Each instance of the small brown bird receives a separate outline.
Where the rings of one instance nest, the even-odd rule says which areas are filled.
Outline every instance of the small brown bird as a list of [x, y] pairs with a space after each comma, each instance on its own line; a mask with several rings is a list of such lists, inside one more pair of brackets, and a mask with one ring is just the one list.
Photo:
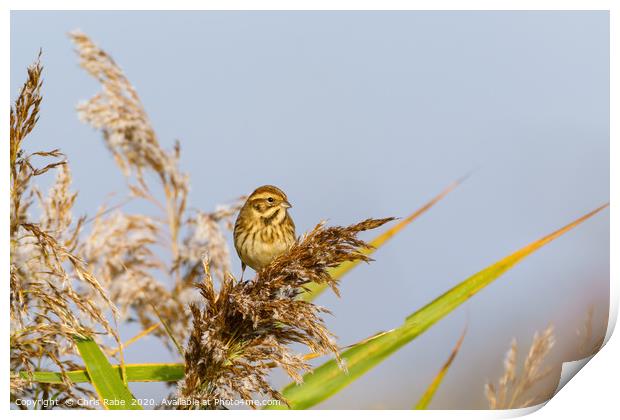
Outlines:
[[287, 210], [292, 207], [283, 191], [273, 185], [266, 185], [258, 188], [250, 195], [240, 211], [234, 227], [234, 244], [242, 263], [242, 278], [247, 265], [257, 271], [268, 265], [272, 260], [286, 251], [296, 242], [295, 225]]

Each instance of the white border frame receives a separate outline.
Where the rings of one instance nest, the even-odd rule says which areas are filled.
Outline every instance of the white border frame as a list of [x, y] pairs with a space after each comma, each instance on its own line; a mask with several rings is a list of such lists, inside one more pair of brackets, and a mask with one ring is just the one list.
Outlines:
[[[619, 94], [618, 75], [620, 70], [618, 48], [618, 29], [620, 2], [612, 0], [479, 0], [475, 1], [459, 0], [313, 0], [201, 0], [152, 0], [148, 1], [122, 0], [57, 0], [53, 2], [42, 0], [10, 0], [3, 3], [0, 19], [0, 34], [3, 62], [10, 63], [10, 10], [17, 10], [606, 10], [610, 12], [610, 155], [611, 163], [610, 168], [611, 182], [610, 200], [615, 202], [619, 192], [617, 180], [618, 172], [611, 157], [618, 155], [618, 102]], [[536, 411], [533, 418], [544, 419], [560, 417], [564, 419], [582, 418], [586, 415], [595, 418], [609, 418], [611, 413], [619, 411], [615, 403], [616, 396], [615, 377], [620, 371], [617, 355], [620, 351], [620, 340], [616, 337], [610, 340], [618, 316], [618, 265], [612, 258], [610, 262], [610, 317], [605, 340], [607, 344], [582, 373], [549, 402], [547, 408], [537, 411], [542, 405], [532, 409], [505, 411], [384, 411], [380, 414], [398, 417], [422, 416], [428, 418], [466, 418], [470, 419], [515, 417]], [[9, 67], [6, 63], [0, 69], [0, 92], [5, 101], [10, 100], [10, 80]], [[3, 185], [9, 185], [8, 156], [8, 132], [4, 131], [3, 139], [7, 142], [0, 149], [0, 162], [4, 178]], [[612, 206], [610, 255], [618, 255], [618, 240], [615, 222], [616, 208]], [[5, 343], [0, 350], [4, 361], [8, 359], [9, 345], [8, 340], [9, 320], [7, 316], [2, 324], [2, 333]], [[259, 412], [251, 413], [258, 416], [274, 415], [301, 416], [314, 416], [317, 411], [295, 412]], [[1, 195], [0, 219], [5, 221], [10, 217], [8, 193]], [[168, 417], [175, 414], [168, 411], [146, 410], [135, 415], [142, 416]], [[2, 267], [9, 268], [8, 242], [3, 242], [0, 258]], [[247, 415], [248, 411], [218, 412], [209, 415], [232, 417]], [[83, 410], [51, 412], [51, 415], [83, 416]], [[10, 411], [8, 400], [2, 401], [11, 415], [31, 416], [33, 412]], [[9, 124], [9, 113], [0, 113], [0, 124], [6, 131]], [[8, 238], [8, 223], [0, 224], [0, 236]], [[355, 411], [352, 415], [364, 417], [374, 415], [373, 411]], [[2, 289], [2, 295], [6, 302], [8, 298], [7, 280]], [[8, 386], [9, 372], [4, 365], [4, 383]], [[93, 416], [106, 415], [104, 411], [96, 411]], [[332, 410], [321, 415], [335, 415]]]

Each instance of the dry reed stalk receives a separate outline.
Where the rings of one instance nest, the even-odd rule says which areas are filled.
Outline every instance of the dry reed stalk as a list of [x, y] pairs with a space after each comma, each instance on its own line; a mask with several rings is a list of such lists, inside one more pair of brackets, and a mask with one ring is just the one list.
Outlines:
[[528, 397], [528, 393], [536, 384], [550, 373], [551, 367], [543, 368], [543, 362], [555, 343], [552, 326], [550, 326], [541, 333], [535, 333], [529, 352], [524, 362], [523, 367], [519, 373], [517, 366], [518, 349], [516, 339], [513, 340], [504, 360], [504, 373], [499, 380], [497, 388], [490, 382], [485, 385], [485, 393], [490, 409], [510, 409], [527, 407], [547, 400], [547, 395]]
[[286, 253], [278, 257], [249, 281], [239, 281], [228, 274], [217, 292], [206, 261], [204, 281], [198, 286], [203, 299], [203, 309], [192, 303], [193, 326], [185, 354], [186, 376], [178, 385], [178, 397], [190, 403], [177, 408], [223, 408], [215, 401], [234, 399], [251, 400], [254, 395], [263, 395], [286, 403], [282, 395], [268, 384], [267, 376], [274, 367], [280, 367], [293, 379], [299, 383], [302, 379], [301, 373], [309, 369], [309, 365], [303, 355], [294, 353], [289, 346], [293, 343], [303, 344], [313, 353], [320, 355], [332, 353], [339, 359], [339, 353], [332, 334], [328, 331], [320, 315], [329, 311], [312, 303], [297, 299], [305, 286], [312, 282], [327, 284], [338, 294], [337, 282], [328, 274], [328, 269], [347, 261], [371, 261], [360, 249], [370, 246], [357, 238], [358, 233], [381, 226], [390, 219], [370, 219], [348, 227], [326, 227], [321, 223], [307, 234]]

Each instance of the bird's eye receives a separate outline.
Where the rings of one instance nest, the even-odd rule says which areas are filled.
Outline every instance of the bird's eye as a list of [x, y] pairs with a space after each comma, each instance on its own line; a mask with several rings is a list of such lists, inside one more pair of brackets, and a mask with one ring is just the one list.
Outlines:
[[270, 196], [267, 200], [268, 202], [273, 203], [274, 199], [271, 197]]

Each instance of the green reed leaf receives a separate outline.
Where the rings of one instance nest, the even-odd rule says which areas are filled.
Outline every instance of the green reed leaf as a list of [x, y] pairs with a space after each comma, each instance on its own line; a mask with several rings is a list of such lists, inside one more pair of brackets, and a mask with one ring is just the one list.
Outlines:
[[115, 371], [97, 343], [91, 339], [86, 339], [76, 338], [75, 342], [81, 356], [84, 361], [88, 376], [96, 391], [103, 406], [107, 409], [121, 409], [125, 410], [142, 408], [130, 391], [125, 385], [121, 377], [121, 370]]
[[180, 356], [184, 356], [184, 352], [182, 347], [174, 336], [172, 329], [170, 328], [168, 324], [162, 317], [157, 309], [155, 305], [151, 304], [151, 306], [156, 315], [163, 326], [165, 330], [166, 333], [175, 346], [175, 347], [177, 351]]
[[444, 378], [446, 374], [456, 357], [461, 347], [466, 334], [466, 328], [465, 328], [460, 338], [453, 349], [449, 357], [424, 393], [414, 408], [418, 410], [427, 409], [427, 408]]
[[[146, 364], [125, 364], [127, 378], [128, 382], [173, 382], [184, 378], [184, 363], [148, 363]], [[45, 383], [63, 383], [62, 378], [62, 374], [59, 372], [36, 371], [33, 375], [32, 380], [36, 382]], [[65, 371], [67, 377], [74, 383], [90, 382], [90, 376], [86, 370]], [[121, 367], [115, 364], [112, 368], [116, 376], [121, 379]], [[24, 379], [29, 379], [28, 372], [22, 371], [19, 376]]]

